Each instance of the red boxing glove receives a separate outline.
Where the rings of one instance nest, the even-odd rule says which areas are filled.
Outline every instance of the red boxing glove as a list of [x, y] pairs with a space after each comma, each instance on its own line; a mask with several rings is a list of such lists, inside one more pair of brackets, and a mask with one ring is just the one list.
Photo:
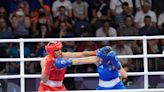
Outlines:
[[48, 56], [47, 55], [46, 59], [45, 63], [46, 61], [45, 66], [44, 74], [49, 75], [50, 75], [50, 71], [52, 66], [53, 66], [54, 57]]

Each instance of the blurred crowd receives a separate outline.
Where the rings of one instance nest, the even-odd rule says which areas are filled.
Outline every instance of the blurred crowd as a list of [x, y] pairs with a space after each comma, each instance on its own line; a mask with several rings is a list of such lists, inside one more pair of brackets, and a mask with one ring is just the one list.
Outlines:
[[[164, 0], [0, 0], [0, 39], [9, 39], [16, 38], [14, 39], [23, 38], [61, 38], [84, 37], [107, 37], [130, 36], [141, 36], [145, 35], [147, 36], [160, 35], [164, 35]], [[81, 42], [63, 42], [64, 46], [63, 51], [86, 51], [95, 50], [100, 47], [108, 45], [112, 46], [118, 55], [134, 55], [143, 53], [142, 40], [128, 41], [123, 41], [107, 41], [95, 42], [91, 41]], [[28, 57], [42, 57], [46, 55], [44, 45], [47, 43], [25, 43], [24, 54], [25, 58]], [[19, 58], [19, 44], [15, 43], [3, 44], [1, 42], [0, 47], [2, 51], [0, 53], [0, 58]], [[120, 60], [123, 66], [128, 71], [143, 71], [143, 59], [129, 59], [125, 58]], [[19, 74], [20, 70], [19, 62], [12, 62], [2, 63], [1, 61], [0, 68], [0, 74]], [[147, 44], [149, 49], [147, 50], [149, 54], [156, 54], [161, 53], [164, 49], [164, 38], [159, 40], [148, 40]], [[74, 66], [69, 68], [67, 72], [69, 73], [78, 72], [96, 72], [96, 65], [86, 65], [84, 66]], [[32, 74], [40, 73], [40, 66], [39, 62], [25, 62], [25, 74], [34, 73]], [[164, 63], [161, 62], [163, 58], [150, 58], [149, 61], [149, 70], [164, 70], [162, 67]]]

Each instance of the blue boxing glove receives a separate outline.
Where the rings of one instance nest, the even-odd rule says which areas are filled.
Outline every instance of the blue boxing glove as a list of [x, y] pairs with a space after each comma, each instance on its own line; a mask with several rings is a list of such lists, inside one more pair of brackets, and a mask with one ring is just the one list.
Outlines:
[[99, 48], [96, 53], [96, 56], [100, 57], [102, 60], [106, 62], [109, 61], [109, 57], [106, 55], [112, 50], [108, 47], [101, 47], [103, 48]]
[[122, 68], [121, 64], [120, 64], [118, 59], [117, 56], [116, 52], [114, 51], [110, 51], [107, 56], [112, 64], [115, 66], [117, 70], [120, 70]]
[[56, 58], [54, 61], [54, 66], [55, 66], [59, 69], [65, 68], [72, 65], [72, 60], [65, 60], [61, 58]]

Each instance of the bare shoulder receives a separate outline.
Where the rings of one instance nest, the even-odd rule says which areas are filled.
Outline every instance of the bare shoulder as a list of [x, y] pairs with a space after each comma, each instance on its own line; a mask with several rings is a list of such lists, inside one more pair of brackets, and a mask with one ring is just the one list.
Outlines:
[[42, 59], [40, 63], [42, 68], [44, 67], [47, 56], [43, 58]]

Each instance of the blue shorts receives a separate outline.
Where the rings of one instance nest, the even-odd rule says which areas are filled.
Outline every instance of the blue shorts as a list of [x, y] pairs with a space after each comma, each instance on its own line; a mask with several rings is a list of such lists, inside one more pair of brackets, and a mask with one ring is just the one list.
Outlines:
[[120, 82], [115, 85], [116, 86], [111, 87], [107, 88], [109, 87], [104, 87], [98, 86], [97, 85], [96, 90], [105, 90], [118, 89], [126, 89], [126, 88], [121, 80]]

